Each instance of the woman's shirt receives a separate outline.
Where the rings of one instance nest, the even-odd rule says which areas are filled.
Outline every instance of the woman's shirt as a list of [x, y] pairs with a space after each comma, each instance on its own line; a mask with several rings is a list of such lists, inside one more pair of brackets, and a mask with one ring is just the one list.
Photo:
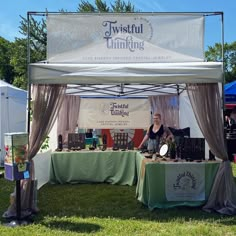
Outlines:
[[163, 134], [164, 132], [164, 128], [162, 124], [157, 132], [153, 132], [153, 126], [155, 125], [152, 124], [149, 129], [149, 130], [148, 134], [150, 139], [156, 139], [158, 136], [160, 138]]

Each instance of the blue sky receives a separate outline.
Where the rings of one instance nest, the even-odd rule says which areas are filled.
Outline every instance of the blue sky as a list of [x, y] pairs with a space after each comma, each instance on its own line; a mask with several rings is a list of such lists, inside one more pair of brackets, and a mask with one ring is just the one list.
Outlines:
[[[224, 12], [224, 41], [228, 43], [236, 41], [236, 31], [235, 29], [236, 15], [235, 11], [236, 7], [236, 0], [193, 0], [195, 1], [187, 0], [129, 0], [136, 8], [142, 12], [215, 12], [220, 11]], [[20, 15], [26, 18], [28, 11], [41, 12], [49, 11], [50, 12], [56, 12], [61, 9], [69, 11], [76, 11], [80, 0], [11, 0], [1, 1], [0, 20], [0, 36], [10, 41], [14, 41], [15, 37], [23, 37], [19, 33], [20, 19], [21, 21]], [[212, 16], [206, 18], [205, 43], [207, 45], [213, 45], [217, 42], [221, 42], [221, 16]], [[106, 3], [114, 2], [114, 0], [110, 0]], [[91, 3], [94, 3], [94, 0], [90, 0]]]

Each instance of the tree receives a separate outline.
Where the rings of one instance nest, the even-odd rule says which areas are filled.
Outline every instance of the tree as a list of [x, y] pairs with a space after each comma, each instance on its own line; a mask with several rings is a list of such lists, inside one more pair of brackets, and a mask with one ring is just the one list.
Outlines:
[[1, 36], [0, 38], [0, 79], [5, 81], [9, 83], [12, 83], [14, 79], [14, 69], [11, 65], [10, 63], [12, 50], [12, 43], [11, 43], [3, 38]]
[[[13, 53], [9, 65], [12, 70], [14, 74], [9, 81], [18, 87], [25, 89], [27, 88], [27, 46], [28, 24], [28, 20], [21, 16], [20, 29], [20, 33], [25, 37], [21, 38], [17, 38], [12, 47], [13, 49]], [[34, 17], [30, 16], [29, 20], [30, 50], [30, 63], [32, 63], [46, 59], [46, 52], [47, 38], [46, 23], [44, 18], [40, 17], [37, 19]], [[78, 5], [77, 11], [80, 12], [134, 12], [135, 8], [128, 0], [127, 4], [125, 1], [117, 0], [109, 7], [105, 1], [100, 0], [96, 0], [94, 5], [87, 1], [82, 0]], [[58, 12], [68, 12], [62, 9]], [[1, 71], [0, 74], [1, 77]]]
[[95, 5], [92, 4], [88, 1], [86, 1], [82, 0], [79, 4], [77, 11], [80, 12], [133, 12], [135, 11], [135, 7], [128, 0], [127, 4], [125, 1], [117, 0], [113, 3], [115, 4], [110, 3], [111, 7], [107, 6], [106, 2], [101, 0], [95, 0]]
[[[11, 52], [10, 65], [14, 72], [14, 78], [12, 78], [11, 82], [14, 85], [23, 89], [27, 89], [27, 50], [27, 45], [28, 23], [27, 19], [21, 16], [21, 20], [20, 33], [25, 37], [21, 38], [16, 38], [15, 42], [11, 46]], [[46, 40], [47, 36], [46, 31], [46, 24], [44, 19], [41, 17], [39, 21], [30, 16], [29, 22], [30, 36], [30, 53], [31, 63], [36, 62], [41, 60], [45, 60], [46, 56]]]
[[23, 89], [26, 89], [27, 87], [27, 40], [25, 39], [16, 39], [13, 45], [12, 46], [12, 54], [10, 63], [11, 65], [14, 69], [15, 76], [14, 78], [13, 85]]
[[[40, 17], [41, 18], [37, 21], [34, 17], [30, 16], [29, 21], [29, 35], [30, 55], [31, 61], [32, 63], [37, 61], [44, 60], [46, 57], [46, 49], [47, 37], [46, 24], [45, 19]], [[22, 21], [21, 19], [20, 25], [21, 23], [20, 29], [20, 33], [25, 36], [25, 40], [28, 34], [28, 20], [25, 18], [21, 16]], [[25, 41], [25, 42], [27, 46], [27, 41]]]
[[[229, 44], [230, 43], [225, 43], [224, 46], [224, 63], [225, 81], [227, 83], [236, 80], [236, 41]], [[216, 43], [213, 47], [211, 46], [207, 48], [209, 49], [205, 52], [205, 56], [208, 61], [222, 61], [222, 44], [218, 43]]]

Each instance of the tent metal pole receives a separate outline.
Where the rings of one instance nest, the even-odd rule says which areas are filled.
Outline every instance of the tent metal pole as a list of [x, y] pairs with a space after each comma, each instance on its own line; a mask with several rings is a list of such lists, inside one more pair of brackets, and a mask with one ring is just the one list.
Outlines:
[[[222, 44], [221, 52], [222, 56], [222, 69], [223, 73], [222, 84], [222, 124], [224, 128], [225, 114], [225, 95], [224, 91], [225, 79], [225, 73], [224, 69], [225, 65], [225, 60], [224, 43], [224, 14], [225, 13], [221, 12], [221, 32], [222, 40], [221, 38]], [[224, 130], [224, 135], [225, 145], [227, 148], [226, 132], [225, 128]]]
[[225, 60], [224, 43], [224, 14], [222, 11], [221, 16], [221, 27], [222, 27], [221, 29], [222, 33], [221, 31], [222, 40], [221, 38], [222, 42], [222, 53], [221, 51], [222, 57], [222, 68], [223, 74], [222, 89], [222, 102], [223, 110], [222, 108], [223, 112], [223, 123], [224, 121], [225, 102], [224, 88], [225, 82], [225, 74], [224, 72], [225, 62], [224, 58]]
[[28, 104], [27, 113], [28, 111], [27, 116], [27, 132], [29, 135], [30, 131], [30, 119], [31, 103], [31, 90], [30, 73], [29, 67], [30, 61], [30, 14], [31, 13], [27, 12], [27, 21], [28, 25], [27, 32], [27, 58], [28, 74], [27, 72], [28, 80], [28, 85], [27, 83], [28, 91]]

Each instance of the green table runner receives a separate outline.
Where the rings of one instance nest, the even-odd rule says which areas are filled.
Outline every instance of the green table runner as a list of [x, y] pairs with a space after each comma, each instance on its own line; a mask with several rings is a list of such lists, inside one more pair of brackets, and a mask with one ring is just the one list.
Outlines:
[[58, 152], [52, 153], [51, 157], [50, 178], [51, 183], [72, 183], [95, 182], [107, 182], [112, 184], [129, 185], [133, 185], [137, 182], [136, 159], [136, 151], [80, 151], [78, 152]]

